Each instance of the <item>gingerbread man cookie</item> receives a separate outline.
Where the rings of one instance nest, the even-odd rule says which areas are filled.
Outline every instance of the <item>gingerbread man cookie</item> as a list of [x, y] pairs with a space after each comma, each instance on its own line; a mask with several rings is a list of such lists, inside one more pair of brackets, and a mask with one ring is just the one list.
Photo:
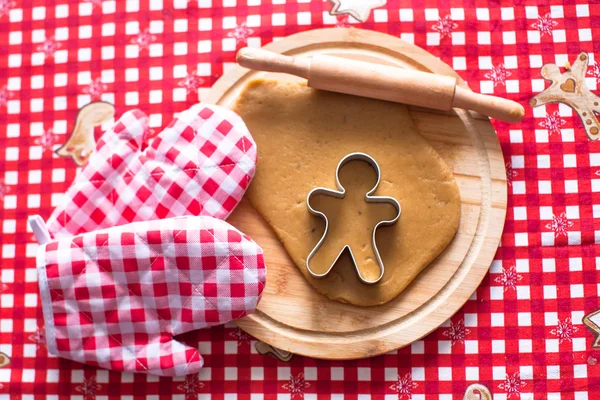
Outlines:
[[84, 106], [78, 111], [73, 129], [66, 143], [56, 150], [56, 154], [62, 157], [71, 157], [79, 167], [85, 164], [96, 147], [96, 142], [94, 136], [94, 127], [98, 126], [114, 117], [115, 111], [114, 105], [101, 101], [96, 101]]
[[596, 349], [600, 348], [600, 309], [598, 309], [589, 313], [583, 317], [582, 321], [585, 326], [591, 331], [594, 336], [594, 340], [591, 346], [592, 348]]
[[489, 389], [484, 385], [477, 383], [468, 386], [464, 395], [463, 400], [493, 400], [493, 397]]
[[600, 123], [594, 113], [600, 113], [600, 98], [590, 91], [585, 82], [585, 78], [589, 60], [588, 53], [582, 52], [577, 57], [572, 66], [567, 66], [565, 72], [561, 74], [557, 65], [553, 64], [545, 64], [541, 69], [541, 74], [543, 78], [551, 82], [550, 86], [532, 98], [529, 103], [533, 107], [537, 107], [549, 103], [562, 103], [567, 105], [573, 109], [580, 117], [590, 140], [598, 140], [600, 137]]
[[[324, 219], [325, 229], [322, 237], [307, 257], [306, 266], [310, 274], [316, 278], [322, 278], [328, 274], [346, 249], [349, 253], [359, 278], [365, 284], [376, 284], [384, 275], [384, 265], [376, 244], [377, 229], [383, 225], [390, 225], [396, 222], [400, 216], [401, 210], [400, 205], [395, 198], [384, 196], [373, 196], [380, 182], [380, 170], [376, 161], [365, 153], [351, 153], [343, 158], [337, 166], [336, 179], [337, 190], [322, 188], [315, 188], [307, 195], [307, 206], [311, 213]], [[366, 171], [358, 176], [358, 182], [352, 182], [353, 178], [343, 173], [348, 169], [342, 167], [353, 161], [362, 161], [371, 167], [372, 171]], [[349, 218], [362, 221], [359, 226], [369, 228], [365, 230], [350, 229]], [[369, 179], [368, 173], [375, 171], [376, 179]]]

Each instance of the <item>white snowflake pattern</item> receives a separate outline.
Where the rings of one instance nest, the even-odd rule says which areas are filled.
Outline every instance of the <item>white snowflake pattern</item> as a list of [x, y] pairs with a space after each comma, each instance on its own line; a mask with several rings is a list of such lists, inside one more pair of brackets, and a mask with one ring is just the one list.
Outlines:
[[236, 40], [236, 44], [238, 45], [242, 44], [246, 44], [248, 37], [255, 31], [249, 28], [245, 22], [243, 22], [236, 26], [232, 31], [228, 32], [227, 36]]
[[98, 77], [94, 80], [87, 86], [83, 89], [83, 93], [91, 94], [90, 95], [92, 100], [96, 100], [100, 99], [103, 93], [107, 88], [107, 86], [101, 81], [101, 77]]
[[572, 340], [573, 333], [579, 331], [578, 327], [572, 325], [571, 318], [567, 317], [564, 321], [558, 321], [558, 325], [549, 332], [559, 338], [559, 343], [566, 341], [571, 342]]
[[451, 18], [449, 14], [444, 17], [439, 19], [432, 27], [432, 29], [440, 33], [441, 37], [451, 37], [454, 29], [458, 27], [458, 25]]
[[234, 329], [236, 330], [230, 332], [228, 336], [235, 338], [238, 342], [238, 346], [239, 346], [244, 343], [245, 344], [250, 344], [251, 338], [248, 334], [239, 328]]
[[504, 291], [511, 289], [516, 290], [516, 286], [518, 282], [523, 278], [516, 270], [516, 266], [512, 266], [508, 268], [503, 268], [501, 275], [495, 278], [494, 281], [504, 286]]
[[512, 187], [512, 182], [514, 178], [515, 178], [519, 175], [518, 171], [516, 171], [512, 168], [512, 164], [509, 160], [505, 165], [507, 180], [507, 184]]
[[200, 389], [206, 385], [204, 383], [199, 381], [197, 373], [194, 375], [187, 375], [184, 382], [176, 387], [185, 394], [186, 399], [198, 399], [198, 393], [200, 393]]
[[197, 93], [199, 89], [205, 81], [203, 78], [193, 73], [191, 74], [188, 72], [187, 76], [182, 80], [177, 83], [181, 87], [185, 87], [188, 95], [193, 93]]
[[145, 29], [145, 30], [139, 33], [133, 38], [131, 39], [130, 43], [138, 45], [140, 50], [148, 49], [151, 44], [155, 41], [156, 41], [156, 36], [150, 33], [148, 28]]
[[11, 8], [15, 7], [16, 3], [14, 1], [10, 0], [0, 0], [0, 17], [2, 17], [9, 14]]
[[97, 392], [101, 389], [101, 385], [97, 384], [96, 379], [93, 375], [91, 377], [84, 379], [83, 383], [77, 386], [76, 386], [75, 390], [81, 393], [85, 399], [95, 399]]
[[36, 51], [44, 53], [45, 58], [50, 58], [54, 57], [54, 53], [59, 49], [61, 48], [61, 44], [54, 39], [54, 37], [48, 37], [44, 42], [37, 46]]
[[599, 63], [595, 63], [592, 65], [590, 65], [588, 70], [587, 71], [587, 75], [592, 77], [596, 78], [597, 82], [600, 82], [600, 65]]
[[84, 3], [88, 3], [92, 4], [92, 7], [96, 7], [97, 6], [101, 7], [102, 5], [102, 1], [104, 0], [83, 0]]
[[470, 334], [471, 330], [465, 327], [464, 320], [460, 320], [455, 323], [451, 321], [451, 325], [447, 330], [442, 333], [442, 335], [448, 337], [452, 341], [452, 345], [459, 343], [464, 343], [466, 336]]
[[344, 15], [337, 16], [337, 20], [336, 25], [337, 28], [346, 28], [350, 26], [349, 17], [349, 16], [344, 14]]
[[504, 382], [498, 385], [498, 388], [504, 390], [507, 394], [508, 399], [514, 396], [518, 398], [520, 395], [521, 389], [527, 385], [526, 382], [522, 381], [518, 372], [516, 372], [511, 376], [507, 374]]
[[549, 135], [556, 133], [561, 133], [561, 127], [567, 122], [561, 118], [558, 111], [556, 111], [551, 114], [547, 114], [544, 120], [539, 123], [540, 127], [548, 130]]
[[397, 393], [399, 398], [405, 398], [409, 399], [412, 398], [412, 394], [414, 389], [418, 386], [418, 383], [414, 382], [410, 373], [408, 373], [403, 376], [398, 375], [396, 382], [389, 386], [390, 389]]
[[55, 142], [55, 139], [52, 128], [45, 130], [43, 134], [40, 137], [36, 138], [36, 139], [34, 143], [41, 146], [44, 150], [44, 151], [48, 150], [52, 150]]
[[493, 81], [495, 87], [498, 85], [505, 85], [506, 79], [512, 75], [511, 72], [506, 70], [504, 64], [500, 64], [497, 66], [492, 66], [491, 70], [484, 74], [484, 77]]
[[1, 87], [0, 88], [0, 107], [6, 107], [8, 100], [12, 98], [12, 93], [7, 89], [9, 88], [5, 85]]
[[46, 337], [45, 330], [46, 329], [37, 327], [36, 332], [28, 336], [28, 338], [31, 342], [35, 343], [37, 348], [39, 348], [46, 345]]
[[531, 27], [538, 30], [543, 37], [546, 34], [551, 34], [554, 27], [558, 25], [558, 23], [552, 20], [550, 13], [546, 13], [546, 14], [542, 16], [538, 16], [537, 20], [533, 23], [532, 23]]
[[290, 394], [292, 399], [296, 397], [304, 398], [304, 392], [306, 388], [310, 387], [310, 383], [305, 381], [304, 374], [300, 373], [295, 376], [292, 375], [287, 383], [285, 383], [281, 386], [285, 389], [288, 390]]
[[545, 228], [553, 230], [555, 238], [557, 238], [560, 236], [567, 236], [567, 229], [573, 226], [573, 222], [568, 220], [564, 212], [557, 216], [553, 214], [552, 222], [545, 225]]

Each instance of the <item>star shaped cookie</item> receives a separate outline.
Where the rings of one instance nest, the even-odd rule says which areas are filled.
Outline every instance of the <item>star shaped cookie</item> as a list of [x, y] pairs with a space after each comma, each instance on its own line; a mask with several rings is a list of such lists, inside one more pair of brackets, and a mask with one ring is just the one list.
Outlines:
[[331, 15], [349, 14], [350, 15], [359, 21], [364, 22], [368, 19], [372, 10], [384, 6], [387, 2], [387, 0], [329, 0], [333, 6], [330, 12]]

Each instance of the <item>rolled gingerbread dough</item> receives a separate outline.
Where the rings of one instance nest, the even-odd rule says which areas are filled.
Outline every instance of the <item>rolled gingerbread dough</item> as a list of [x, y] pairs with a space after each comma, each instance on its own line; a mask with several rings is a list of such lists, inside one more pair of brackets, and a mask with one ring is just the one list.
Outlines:
[[[450, 243], [458, 228], [460, 216], [460, 199], [459, 190], [450, 168], [428, 142], [416, 132], [406, 105], [310, 89], [302, 83], [258, 79], [249, 83], [233, 108], [244, 120], [255, 140], [259, 149], [256, 175], [247, 193], [250, 202], [272, 227], [296, 265], [315, 289], [331, 299], [362, 306], [383, 304], [398, 296], [417, 275]], [[336, 189], [335, 174], [338, 161], [351, 152], [365, 152], [376, 160], [381, 170], [381, 180], [375, 195], [395, 197], [403, 211], [396, 225], [378, 228], [376, 240], [385, 268], [385, 274], [379, 283], [372, 285], [361, 284], [348, 252], [343, 253], [327, 276], [321, 279], [311, 278], [306, 268], [306, 258], [324, 232], [324, 220], [309, 213], [306, 203], [307, 194], [316, 187]], [[377, 221], [388, 217], [393, 210], [383, 207], [369, 208], [360, 195], [346, 197], [343, 202], [326, 200], [320, 202], [319, 207], [330, 219], [329, 238], [311, 263], [313, 269], [324, 270], [339, 252], [339, 246], [347, 240], [365, 276], [374, 276], [378, 267], [372, 256], [370, 233]], [[354, 193], [369, 189], [374, 181], [374, 170], [364, 163], [354, 162], [341, 170], [341, 182]]]

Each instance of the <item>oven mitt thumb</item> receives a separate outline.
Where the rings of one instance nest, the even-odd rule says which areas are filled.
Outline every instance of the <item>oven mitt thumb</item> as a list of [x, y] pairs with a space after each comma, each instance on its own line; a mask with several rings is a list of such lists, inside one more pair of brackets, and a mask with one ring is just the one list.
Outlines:
[[65, 200], [57, 206], [47, 223], [50, 234], [56, 238], [73, 236], [82, 233], [143, 220], [150, 220], [188, 215], [200, 215], [226, 219], [242, 198], [255, 172], [256, 158], [256, 146], [242, 119], [232, 111], [215, 105], [198, 104], [179, 114], [147, 147], [149, 129], [147, 116], [139, 110], [128, 111], [99, 140], [95, 150], [65, 195]]
[[266, 273], [262, 249], [252, 240], [224, 221], [210, 217], [189, 216], [160, 220], [136, 222], [108, 229], [85, 233], [74, 237], [50, 240], [39, 217], [31, 217], [31, 226], [41, 242], [37, 259], [38, 275], [49, 351], [61, 357], [109, 369], [172, 376], [196, 373], [203, 366], [203, 360], [197, 349], [177, 341], [174, 336], [240, 318], [254, 311], [265, 285]]

